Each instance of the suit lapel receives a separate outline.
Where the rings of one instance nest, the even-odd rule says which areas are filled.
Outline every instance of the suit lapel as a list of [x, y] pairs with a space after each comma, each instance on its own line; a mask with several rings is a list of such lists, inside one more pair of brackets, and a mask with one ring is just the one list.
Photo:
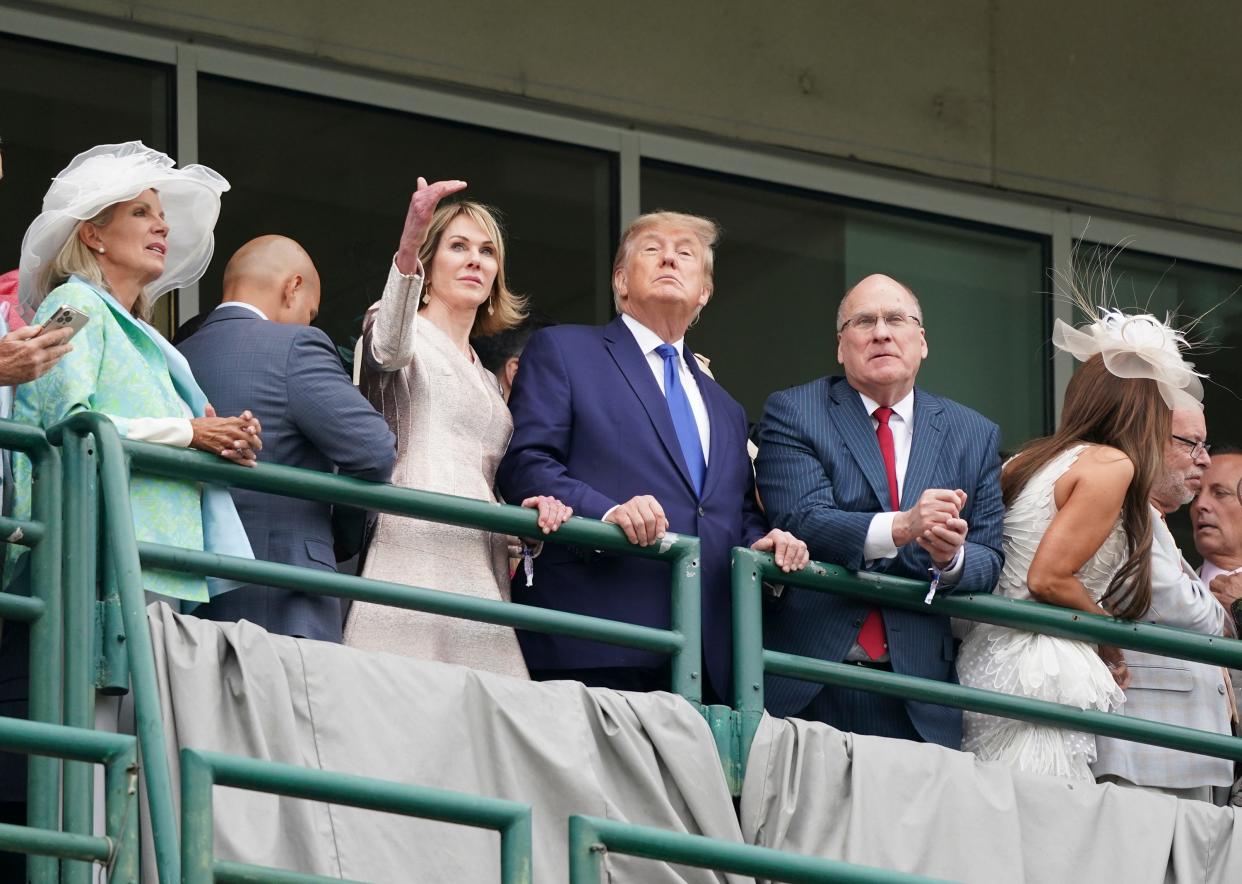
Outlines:
[[669, 457], [677, 467], [687, 486], [693, 491], [693, 486], [676, 434], [667, 402], [656, 381], [649, 364], [629, 330], [619, 316], [603, 328], [606, 347], [626, 380], [643, 406], [655, 430]]
[[924, 490], [933, 486], [935, 466], [939, 461], [944, 440], [942, 407], [936, 398], [916, 388], [914, 404], [914, 421], [911, 450], [902, 491], [902, 509], [912, 507]]
[[828, 412], [834, 429], [842, 440], [872, 489], [881, 506], [890, 499], [887, 476], [871, 417], [867, 412], [858, 393], [843, 380], [830, 387], [832, 405]]
[[695, 378], [697, 386], [706, 408], [710, 430], [706, 473], [702, 491], [702, 498], [707, 498], [718, 482], [726, 460], [726, 449], [730, 442], [727, 438], [728, 428], [724, 419], [724, 404], [716, 398], [720, 391], [715, 385], [710, 383], [690, 350], [686, 347], [685, 355], [692, 374]]

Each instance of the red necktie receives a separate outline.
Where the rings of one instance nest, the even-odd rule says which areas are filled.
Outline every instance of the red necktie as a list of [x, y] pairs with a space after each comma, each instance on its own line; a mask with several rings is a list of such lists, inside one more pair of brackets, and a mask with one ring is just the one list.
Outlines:
[[[877, 439], [882, 457], [884, 461], [888, 484], [891, 510], [898, 510], [900, 503], [896, 472], [896, 460], [894, 439], [889, 423], [893, 408], [882, 406], [872, 412], [878, 423], [876, 430]], [[874, 607], [863, 622], [857, 640], [859, 645], [872, 660], [880, 658], [887, 649], [883, 619], [880, 609]]]

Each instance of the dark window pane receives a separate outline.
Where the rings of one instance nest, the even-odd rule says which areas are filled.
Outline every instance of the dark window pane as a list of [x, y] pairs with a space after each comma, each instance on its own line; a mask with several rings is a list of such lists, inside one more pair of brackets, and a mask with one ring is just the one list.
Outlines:
[[417, 177], [465, 179], [470, 185], [463, 195], [501, 209], [506, 230], [507, 280], [513, 290], [530, 296], [532, 306], [563, 322], [596, 322], [607, 307], [613, 221], [614, 159], [608, 153], [212, 77], [202, 77], [199, 90], [200, 158], [231, 181], [217, 230], [217, 256], [199, 288], [204, 309], [219, 303], [223, 267], [235, 249], [256, 235], [278, 233], [297, 239], [315, 260], [324, 284], [318, 324], [340, 345], [347, 345], [358, 335], [362, 314], [380, 295]]
[[[78, 153], [99, 144], [140, 140], [151, 147], [168, 152], [171, 138], [171, 101], [172, 67], [8, 36], [0, 36], [0, 136], [5, 140], [4, 177], [0, 187], [0, 273], [18, 267], [21, 240], [27, 226], [37, 216], [52, 178]], [[166, 314], [174, 298], [164, 297], [157, 306]]]
[[826, 374], [837, 374], [835, 312], [845, 289], [870, 273], [885, 273], [914, 288], [922, 303], [930, 352], [919, 373], [919, 386], [971, 406], [1001, 425], [1007, 448], [1045, 432], [1049, 395], [1045, 283], [1045, 242], [1038, 237], [892, 213], [827, 199], [821, 195], [650, 162], [643, 168], [642, 197], [645, 212], [661, 208], [703, 214], [720, 222], [726, 232], [716, 258], [715, 294], [689, 337], [693, 347], [711, 357], [714, 373], [757, 421], [768, 393]]

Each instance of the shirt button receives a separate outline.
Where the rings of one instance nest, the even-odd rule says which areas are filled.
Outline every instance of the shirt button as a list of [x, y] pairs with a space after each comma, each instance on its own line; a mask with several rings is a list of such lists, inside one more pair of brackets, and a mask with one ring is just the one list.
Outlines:
[[1226, 689], [1224, 684], [1219, 684], [1218, 687], [1218, 693], [1223, 694], [1221, 695], [1225, 694], [1226, 690]]
[[705, 516], [705, 512], [703, 506], [699, 506], [697, 510], [697, 514], [700, 518]]

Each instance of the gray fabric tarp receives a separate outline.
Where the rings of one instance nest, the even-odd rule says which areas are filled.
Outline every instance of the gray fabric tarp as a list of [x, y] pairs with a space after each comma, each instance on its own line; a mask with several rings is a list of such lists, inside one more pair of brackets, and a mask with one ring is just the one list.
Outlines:
[[1001, 765], [977, 762], [972, 755], [929, 745], [842, 733], [822, 724], [764, 717], [752, 747], [741, 802], [742, 830], [747, 841], [774, 848], [959, 881], [1016, 884], [1090, 882], [1234, 884], [1242, 880], [1242, 825], [1235, 810], [1143, 791], [1019, 773]]
[[[577, 812], [739, 842], [741, 833], [708, 726], [696, 710], [674, 694], [645, 695], [586, 689], [573, 682], [529, 683], [450, 666], [271, 635], [250, 624], [220, 624], [177, 615], [163, 604], [148, 608], [174, 781], [179, 784], [176, 750], [188, 746], [323, 769], [522, 801], [534, 807], [534, 881], [567, 881], [567, 818]], [[485, 830], [218, 787], [214, 799], [217, 857], [337, 877], [378, 882], [483, 882], [499, 880], [499, 835]], [[741, 882], [745, 879], [611, 854], [606, 859], [612, 882]]]

